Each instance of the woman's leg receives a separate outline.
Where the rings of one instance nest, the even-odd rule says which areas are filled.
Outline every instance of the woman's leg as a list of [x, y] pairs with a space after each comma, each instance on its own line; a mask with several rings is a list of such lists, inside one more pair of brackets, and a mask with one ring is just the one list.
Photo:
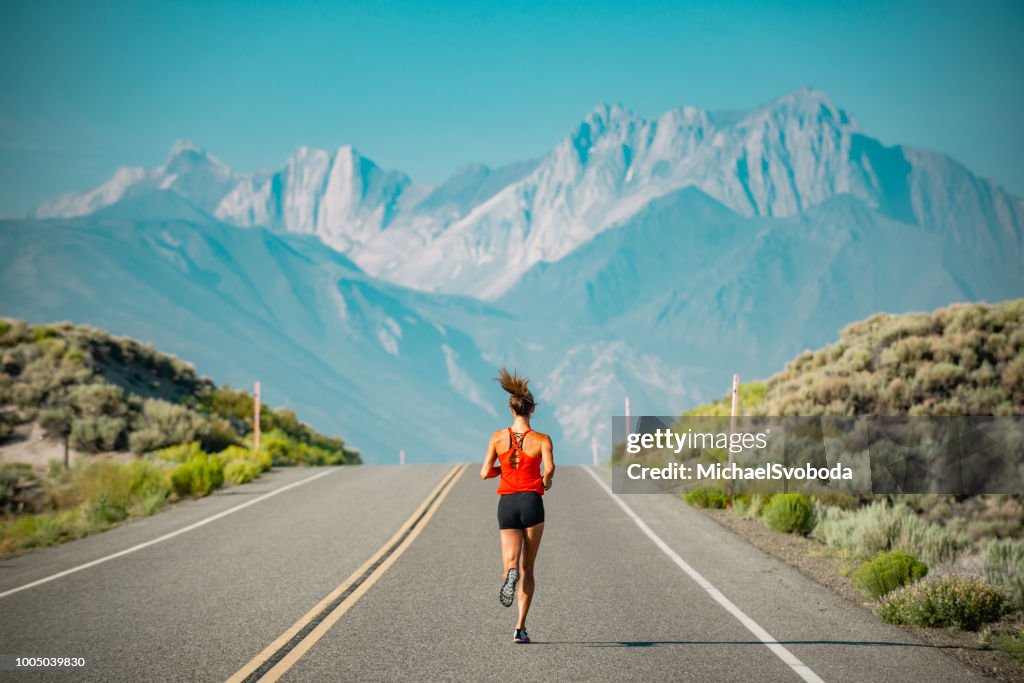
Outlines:
[[523, 543], [524, 530], [516, 529], [499, 529], [503, 562], [502, 581], [506, 578], [509, 568], [520, 566], [520, 560]]
[[525, 623], [533, 595], [535, 583], [534, 578], [534, 565], [544, 529], [544, 522], [527, 528], [523, 533], [524, 537], [520, 566], [521, 576], [519, 586], [518, 606], [519, 614], [516, 628], [525, 628]]

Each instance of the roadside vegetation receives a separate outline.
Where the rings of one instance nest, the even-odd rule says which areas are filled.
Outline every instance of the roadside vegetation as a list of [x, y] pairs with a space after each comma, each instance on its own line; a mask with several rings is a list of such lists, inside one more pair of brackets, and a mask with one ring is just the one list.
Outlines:
[[[882, 619], [893, 624], [978, 631], [981, 642], [1024, 662], [1024, 495], [805, 495], [793, 494], [727, 496], [725, 490], [706, 487], [683, 496], [694, 507], [730, 509], [727, 514], [762, 522], [768, 529], [807, 537], [806, 551], [835, 558], [847, 578]], [[838, 342], [817, 351], [806, 351], [767, 381], [742, 384], [739, 393], [740, 414], [803, 416], [826, 415], [1024, 415], [1024, 299], [994, 305], [976, 304], [950, 306], [930, 314], [877, 315], [843, 329]], [[729, 397], [687, 412], [684, 417], [729, 416], [732, 402]]]
[[[249, 482], [273, 466], [359, 464], [359, 453], [338, 438], [325, 436], [299, 420], [292, 410], [261, 405], [261, 449], [253, 450], [253, 397], [246, 392], [218, 386], [182, 361], [129, 338], [117, 338], [93, 327], [61, 324], [31, 326], [20, 320], [0, 319], [0, 455], [0, 556], [27, 548], [49, 545], [103, 530], [132, 517], [149, 515], [176, 500], [204, 496], [223, 486]], [[40, 435], [59, 447], [48, 463], [14, 463], [9, 455]]]
[[[879, 314], [843, 328], [838, 342], [815, 351], [807, 350], [769, 380], [740, 386], [740, 411], [746, 415], [1024, 415], [1024, 298], [998, 304], [959, 304], [928, 313], [897, 315]], [[683, 414], [689, 416], [729, 416], [732, 398], [727, 397]]]

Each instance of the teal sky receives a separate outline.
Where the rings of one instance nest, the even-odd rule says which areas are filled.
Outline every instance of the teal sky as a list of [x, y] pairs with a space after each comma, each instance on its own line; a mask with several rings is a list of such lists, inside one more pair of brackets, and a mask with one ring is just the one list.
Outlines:
[[854, 116], [864, 131], [888, 144], [901, 143], [943, 151], [1024, 196], [1024, 84], [1024, 3], [995, 1], [807, 3], [502, 2], [444, 3], [96, 2], [6, 2], [0, 14], [0, 216], [20, 215], [50, 196], [98, 185], [119, 165], [159, 165], [177, 138], [190, 138], [240, 171], [277, 166], [300, 144], [331, 149], [348, 142], [386, 168], [402, 169], [419, 182], [437, 183], [465, 162], [504, 163], [545, 153], [599, 102], [619, 102], [645, 117], [686, 103], [709, 109], [753, 107], [806, 84], [822, 91]]

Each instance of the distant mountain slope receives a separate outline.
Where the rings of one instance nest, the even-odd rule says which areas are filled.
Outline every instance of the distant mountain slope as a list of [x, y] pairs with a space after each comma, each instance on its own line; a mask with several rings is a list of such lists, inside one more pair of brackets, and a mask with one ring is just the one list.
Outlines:
[[[900, 312], [938, 307], [954, 301], [1009, 299], [1024, 294], [1024, 284], [996, 269], [986, 269], [961, 258], [943, 235], [889, 219], [851, 196], [835, 198], [792, 218], [742, 217], [695, 188], [687, 188], [658, 199], [622, 225], [609, 229], [559, 262], [537, 264], [496, 304], [536, 322], [522, 323], [523, 329], [542, 330], [538, 343], [567, 351], [564, 362], [544, 367], [564, 417], [565, 434], [605, 434], [608, 415], [621, 414], [623, 397], [631, 394], [635, 413], [672, 412], [723, 390], [734, 372], [745, 378], [763, 376], [803, 350], [825, 344], [849, 322], [881, 311]], [[592, 345], [593, 363], [581, 364], [585, 339]], [[608, 391], [593, 391], [599, 373]], [[536, 353], [530, 364], [537, 364], [543, 353]], [[486, 350], [489, 343], [477, 337]]]
[[133, 186], [172, 190], [227, 223], [314, 235], [352, 258], [367, 272], [410, 287], [492, 299], [503, 295], [534, 263], [558, 261], [606, 229], [627, 220], [655, 200], [685, 187], [696, 187], [742, 217], [795, 217], [836, 197], [851, 196], [886, 219], [937, 233], [966, 261], [988, 260], [1001, 275], [1024, 280], [1024, 203], [942, 154], [898, 146], [888, 147], [860, 131], [852, 117], [815, 90], [801, 89], [747, 112], [709, 112], [686, 106], [646, 120], [617, 105], [600, 105], [548, 154], [537, 160], [493, 170], [480, 166], [465, 167], [437, 189], [417, 185], [401, 172], [384, 170], [347, 145], [332, 153], [300, 147], [275, 173], [237, 174], [189, 142], [177, 145], [165, 165], [156, 169], [121, 169], [106, 185], [81, 195], [64, 197], [40, 207], [37, 217], [78, 217], [120, 200]]
[[275, 235], [264, 230], [242, 230], [216, 222], [136, 221], [94, 218], [55, 221], [0, 221], [0, 284], [4, 313], [37, 322], [68, 319], [85, 322], [144, 340], [153, 340], [176, 355], [193, 360], [200, 371], [238, 387], [261, 379], [267, 401], [293, 407], [319, 428], [344, 433], [369, 461], [394, 461], [401, 447], [413, 458], [457, 459], [477, 456], [479, 435], [492, 428], [494, 412], [487, 387], [477, 383], [493, 375], [495, 368], [484, 364], [473, 342], [465, 334], [430, 321], [366, 277], [352, 262], [313, 239]]

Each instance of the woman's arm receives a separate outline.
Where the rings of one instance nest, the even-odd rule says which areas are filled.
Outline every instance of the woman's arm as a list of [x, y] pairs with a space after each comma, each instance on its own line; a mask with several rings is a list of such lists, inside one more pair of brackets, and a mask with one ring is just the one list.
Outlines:
[[494, 444], [494, 439], [492, 438], [489, 443], [488, 448], [480, 473], [480, 477], [484, 480], [495, 477], [500, 476], [501, 470], [500, 465], [495, 465], [494, 462], [497, 456]]
[[553, 475], [555, 471], [555, 465], [553, 459], [553, 445], [549, 436], [545, 436], [544, 440], [541, 445], [543, 469], [543, 483], [545, 490], [550, 489], [552, 482]]

